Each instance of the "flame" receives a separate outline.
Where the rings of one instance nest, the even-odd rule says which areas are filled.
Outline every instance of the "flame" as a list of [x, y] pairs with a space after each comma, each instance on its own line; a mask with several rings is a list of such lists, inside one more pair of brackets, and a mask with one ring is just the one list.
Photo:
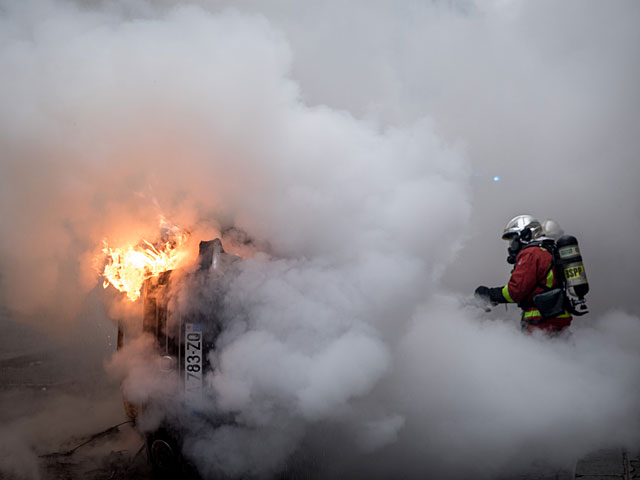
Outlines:
[[126, 294], [130, 301], [136, 301], [140, 296], [143, 284], [146, 279], [158, 276], [164, 272], [177, 268], [186, 257], [187, 253], [185, 248], [188, 235], [187, 232], [176, 226], [171, 224], [161, 217], [161, 241], [154, 243], [144, 240], [135, 245], [116, 248], [109, 247], [105, 239], [102, 251], [106, 257], [106, 263], [102, 275], [104, 278], [103, 285], [105, 289], [112, 284], [117, 290]]

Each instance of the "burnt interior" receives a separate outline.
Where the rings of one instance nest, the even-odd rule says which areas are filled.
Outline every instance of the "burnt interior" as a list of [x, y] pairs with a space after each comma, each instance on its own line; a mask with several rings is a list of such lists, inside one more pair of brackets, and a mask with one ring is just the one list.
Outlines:
[[160, 277], [147, 279], [144, 284], [142, 297], [143, 299], [143, 331], [151, 334], [157, 339], [159, 348], [162, 354], [166, 355], [170, 355], [175, 347], [170, 348], [170, 340], [167, 334], [168, 306], [169, 297], [168, 292], [170, 281], [171, 271], [161, 273]]

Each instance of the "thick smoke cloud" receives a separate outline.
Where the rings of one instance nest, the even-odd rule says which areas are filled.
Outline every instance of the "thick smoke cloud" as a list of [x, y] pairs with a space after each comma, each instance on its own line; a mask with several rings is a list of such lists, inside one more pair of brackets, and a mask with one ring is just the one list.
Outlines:
[[[152, 4], [145, 2], [78, 3], [36, 0], [0, 3], [0, 138], [1, 282], [3, 304], [32, 323], [46, 316], [49, 328], [59, 331], [82, 316], [100, 288], [94, 262], [104, 237], [114, 244], [157, 236], [159, 213], [191, 231], [194, 244], [233, 226], [248, 233], [257, 246], [226, 286], [223, 333], [209, 359], [218, 367], [207, 379], [211, 412], [235, 414], [236, 425], [211, 430], [190, 424], [184, 450], [202, 472], [265, 477], [282, 470], [306, 452], [317, 460], [303, 464], [319, 476], [492, 478], [541, 458], [560, 466], [595, 448], [613, 445], [636, 446], [640, 326], [629, 252], [638, 233], [638, 90], [638, 7], [635, 3], [513, 2], [354, 3], [326, 2], [315, 6], [257, 2], [196, 2]], [[508, 272], [499, 231], [510, 216], [526, 212], [555, 219], [580, 238], [593, 291], [592, 320], [577, 321], [571, 340], [523, 337], [513, 322], [516, 310], [481, 315], [455, 299], [481, 283], [502, 284]], [[149, 367], [137, 356], [148, 347], [142, 339], [111, 364], [110, 370], [130, 376], [123, 386], [132, 398], [167, 397], [165, 383], [146, 384]], [[193, 309], [197, 296], [182, 291], [178, 308]], [[118, 315], [131, 315], [119, 304]], [[158, 418], [145, 419], [151, 429]]]
[[[640, 8], [634, 1], [603, 2], [501, 1], [408, 2], [392, 7], [383, 2], [368, 2], [346, 9], [338, 2], [326, 2], [311, 13], [300, 5], [298, 9], [248, 0], [241, 3], [247, 11], [261, 11], [288, 33], [294, 53], [293, 73], [302, 85], [305, 101], [346, 109], [381, 125], [408, 124], [428, 114], [435, 119], [437, 132], [445, 141], [463, 144], [473, 168], [472, 182], [474, 206], [467, 245], [446, 277], [446, 285], [470, 291], [489, 274], [496, 285], [504, 281], [504, 273], [493, 267], [504, 260], [499, 234], [509, 218], [522, 213], [558, 220], [565, 230], [577, 235], [587, 256], [592, 290], [592, 308], [601, 313], [612, 307], [626, 306], [638, 308], [633, 279], [635, 266], [619, 253], [632, 251], [640, 228], [636, 185], [640, 179], [637, 160], [640, 95], [637, 86], [640, 70], [638, 19]], [[488, 272], [482, 276], [468, 275], [468, 272]]]

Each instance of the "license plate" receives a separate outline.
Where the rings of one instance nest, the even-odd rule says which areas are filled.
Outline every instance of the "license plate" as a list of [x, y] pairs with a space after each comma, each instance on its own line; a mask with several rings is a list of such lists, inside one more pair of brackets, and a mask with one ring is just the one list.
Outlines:
[[185, 323], [185, 342], [184, 347], [185, 357], [184, 367], [185, 389], [186, 401], [194, 401], [201, 397], [202, 391], [203, 366], [202, 355], [203, 346], [202, 329], [201, 324], [193, 323]]

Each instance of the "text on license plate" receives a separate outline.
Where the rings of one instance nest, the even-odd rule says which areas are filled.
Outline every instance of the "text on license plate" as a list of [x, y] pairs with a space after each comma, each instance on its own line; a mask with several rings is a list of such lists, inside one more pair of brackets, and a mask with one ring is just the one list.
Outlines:
[[185, 338], [184, 343], [185, 361], [184, 365], [185, 391], [187, 399], [192, 399], [201, 394], [202, 388], [202, 372], [203, 368], [202, 353], [203, 347], [202, 328], [200, 324], [194, 323], [185, 323]]

